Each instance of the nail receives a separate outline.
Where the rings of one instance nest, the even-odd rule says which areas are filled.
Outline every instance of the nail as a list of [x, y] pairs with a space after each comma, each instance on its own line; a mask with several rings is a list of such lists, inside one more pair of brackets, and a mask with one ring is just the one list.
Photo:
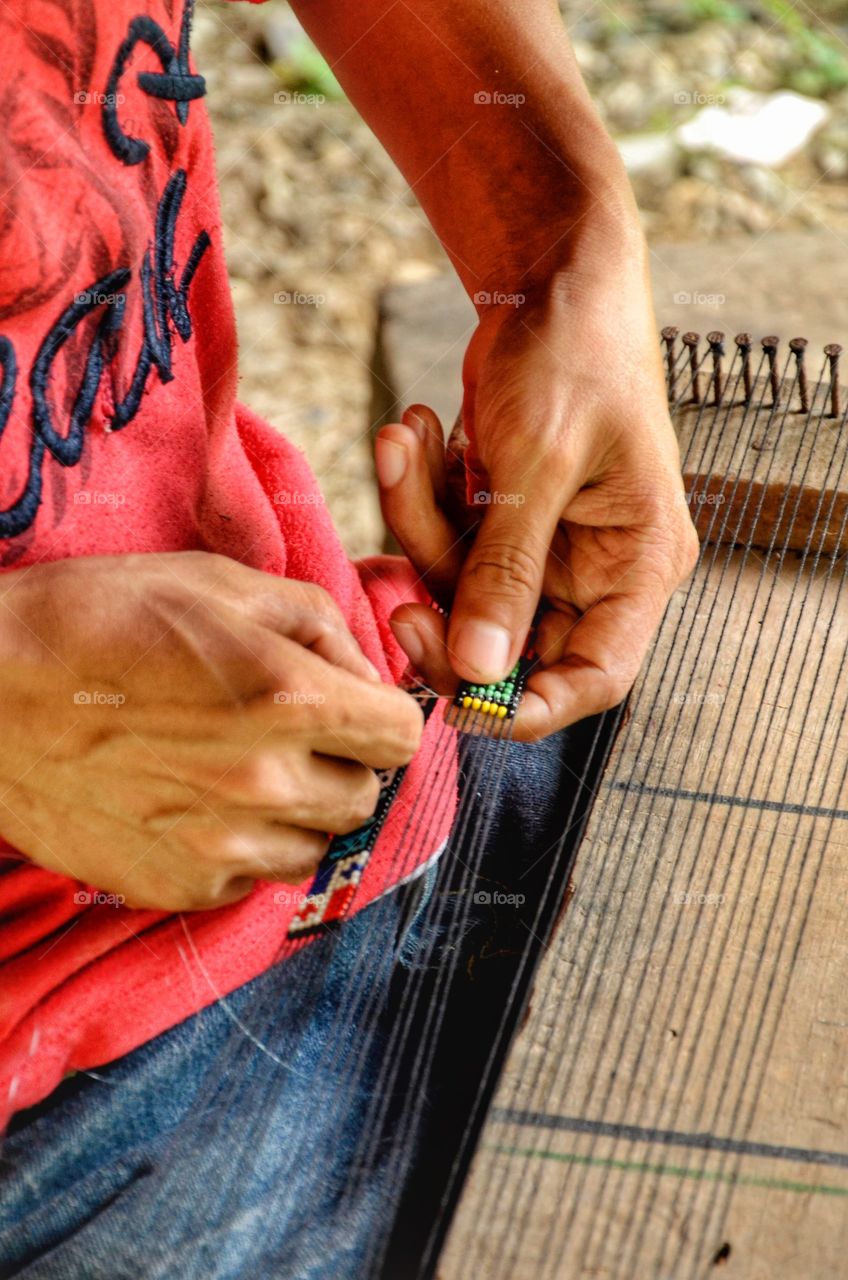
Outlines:
[[379, 481], [383, 488], [389, 489], [398, 484], [406, 472], [408, 461], [408, 452], [404, 446], [391, 439], [381, 437], [376, 440], [375, 453], [376, 468]]
[[370, 678], [378, 682], [382, 682], [382, 677], [377, 667], [368, 659], [363, 654], [363, 660], [368, 670]]
[[403, 416], [403, 423], [415, 432], [416, 436], [422, 443], [426, 440], [427, 432], [427, 426], [423, 418], [412, 409], [407, 409]]
[[508, 674], [511, 645], [511, 636], [502, 626], [481, 620], [475, 619], [463, 624], [460, 628], [453, 647], [454, 655], [458, 661], [471, 670], [479, 677], [488, 681], [499, 681]]
[[397, 640], [407, 655], [412, 666], [420, 670], [425, 654], [424, 644], [418, 631], [414, 624], [390, 621], [390, 625]]

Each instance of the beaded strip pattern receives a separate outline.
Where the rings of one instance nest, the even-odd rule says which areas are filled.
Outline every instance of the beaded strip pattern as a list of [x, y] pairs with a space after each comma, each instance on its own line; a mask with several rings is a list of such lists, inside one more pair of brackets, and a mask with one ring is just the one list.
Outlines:
[[[378, 771], [380, 794], [374, 815], [354, 832], [333, 838], [310, 886], [288, 929], [289, 938], [301, 937], [338, 924], [346, 918], [380, 832], [406, 772], [406, 766], [397, 769]], [[463, 710], [470, 710], [486, 718], [487, 722], [512, 719], [522, 698], [526, 681], [536, 656], [530, 646], [504, 681], [483, 686], [467, 683], [459, 685], [453, 705]], [[433, 692], [409, 675], [400, 685], [420, 703], [426, 720], [439, 700]]]
[[528, 650], [518, 661], [513, 669], [504, 680], [486, 685], [482, 685], [464, 682], [458, 688], [453, 704], [456, 708], [477, 713], [481, 716], [504, 720], [513, 718], [523, 695], [526, 679], [530, 671], [534, 655], [533, 650]]
[[[405, 766], [395, 769], [376, 771], [381, 787], [374, 815], [353, 832], [342, 836], [334, 836], [309, 888], [288, 929], [289, 938], [301, 937], [327, 927], [337, 925], [347, 916], [366, 867], [390, 808], [397, 794], [406, 771]], [[411, 681], [401, 686], [420, 703], [426, 721], [438, 700], [432, 690]]]

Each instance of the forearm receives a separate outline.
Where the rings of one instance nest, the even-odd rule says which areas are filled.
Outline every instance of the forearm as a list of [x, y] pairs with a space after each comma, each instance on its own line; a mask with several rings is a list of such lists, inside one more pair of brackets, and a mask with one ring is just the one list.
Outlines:
[[[616, 151], [589, 99], [553, 0], [420, 0], [415, 6], [389, 0], [298, 0], [293, 5], [355, 104], [401, 167], [470, 293], [525, 290], [562, 272], [588, 272], [619, 257], [642, 254], [641, 237], [631, 191]], [[506, 95], [501, 101], [480, 102], [480, 94]]]

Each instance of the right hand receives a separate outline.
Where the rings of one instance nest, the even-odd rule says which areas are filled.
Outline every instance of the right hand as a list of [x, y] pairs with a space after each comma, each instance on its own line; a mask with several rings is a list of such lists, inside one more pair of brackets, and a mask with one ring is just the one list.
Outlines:
[[0, 578], [0, 674], [3, 746], [0, 756], [0, 835], [35, 863], [119, 896], [130, 906], [176, 911], [221, 906], [245, 896], [257, 879], [298, 884], [313, 872], [327, 848], [328, 833], [350, 833], [373, 813], [379, 789], [373, 769], [406, 765], [420, 744], [422, 712], [410, 696], [379, 681], [329, 595], [316, 585], [278, 578], [204, 551], [166, 554], [81, 558], [5, 573]]

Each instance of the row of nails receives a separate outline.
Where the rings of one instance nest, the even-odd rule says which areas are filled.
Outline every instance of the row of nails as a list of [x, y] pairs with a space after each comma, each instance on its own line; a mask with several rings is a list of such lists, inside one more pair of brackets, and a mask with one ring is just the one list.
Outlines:
[[[706, 339], [713, 362], [713, 371], [709, 378], [715, 405], [721, 404], [726, 384], [723, 366], [725, 354], [725, 333], [715, 331], [707, 334]], [[702, 360], [699, 356], [700, 333], [685, 332], [681, 339], [684, 349], [688, 351], [693, 404], [702, 403]], [[808, 379], [805, 358], [808, 340], [799, 336], [790, 340], [789, 348], [795, 357], [801, 412], [808, 413], [810, 408]], [[823, 349], [829, 363], [831, 417], [841, 417], [840, 399], [839, 364], [842, 347], [838, 344], [830, 344]], [[771, 334], [760, 341], [768, 364], [773, 408], [779, 405], [781, 380], [777, 357], [779, 338]], [[678, 372], [677, 327], [669, 326], [662, 330], [662, 338], [666, 348], [669, 398], [675, 401]], [[741, 355], [745, 403], [751, 400], [754, 388], [751, 357], [753, 342], [751, 333], [740, 333], [733, 339]]]

